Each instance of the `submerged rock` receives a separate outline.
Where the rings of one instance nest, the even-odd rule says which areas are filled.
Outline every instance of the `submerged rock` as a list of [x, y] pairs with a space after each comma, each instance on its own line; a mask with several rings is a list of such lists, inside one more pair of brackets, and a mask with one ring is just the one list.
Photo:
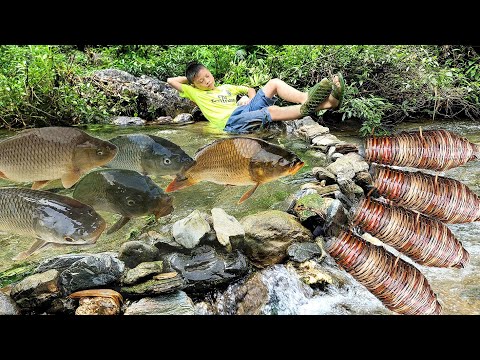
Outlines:
[[163, 272], [163, 261], [157, 261], [155, 262], [144, 262], [140, 264], [134, 268], [126, 271], [123, 278], [122, 283], [125, 285], [132, 285], [147, 277], [154, 275], [159, 274]]
[[120, 126], [141, 126], [146, 124], [146, 120], [142, 119], [138, 117], [118, 116], [119, 117], [115, 117], [112, 121], [112, 124]]
[[166, 271], [178, 271], [187, 282], [186, 291], [199, 292], [203, 292], [212, 288], [217, 285], [229, 282], [245, 274], [248, 270], [248, 263], [246, 257], [238, 251], [225, 255], [217, 253], [214, 248], [208, 245], [203, 245], [192, 250], [191, 254], [173, 253], [163, 256], [164, 263]]
[[125, 267], [122, 261], [116, 258], [116, 254], [112, 253], [99, 253], [82, 258], [84, 259], [78, 260], [60, 274], [60, 283], [65, 294], [69, 294], [78, 290], [98, 288], [98, 287], [114, 283], [119, 282]]
[[110, 298], [104, 297], [84, 297], [79, 300], [79, 305], [75, 311], [75, 315], [116, 315], [120, 314], [121, 309], [118, 303], [114, 300]]
[[283, 261], [287, 256], [286, 250], [291, 243], [296, 242], [308, 241], [312, 239], [312, 235], [310, 231], [303, 226], [294, 216], [282, 211], [274, 210], [269, 210], [244, 217], [240, 222], [245, 230], [245, 236], [243, 240], [236, 241], [232, 244], [234, 248], [238, 248], [245, 253], [254, 264], [258, 267], [263, 267]]
[[6, 295], [1, 292], [0, 293], [0, 315], [18, 315], [20, 314], [20, 310], [13, 299]]
[[287, 248], [287, 253], [292, 260], [298, 262], [303, 262], [308, 260], [314, 257], [321, 256], [322, 254], [322, 250], [316, 243], [308, 242], [301, 243], [294, 243]]
[[49, 305], [50, 302], [61, 295], [61, 290], [59, 284], [59, 271], [52, 269], [45, 272], [31, 275], [25, 278], [12, 286], [10, 294], [11, 298], [15, 301], [20, 308], [25, 309], [43, 308]]
[[132, 303], [126, 307], [124, 315], [194, 315], [194, 304], [184, 291], [176, 291], [171, 294], [166, 294], [154, 297], [146, 297]]
[[221, 295], [217, 297], [217, 301], [213, 306], [218, 314], [234, 314], [243, 315], [276, 314], [281, 315], [296, 314], [300, 305], [307, 303], [313, 294], [313, 290], [301, 281], [298, 276], [294, 271], [289, 271], [283, 264], [277, 264], [257, 272], [252, 275], [242, 284], [233, 284]]
[[52, 269], [56, 269], [57, 271], [61, 272], [69, 267], [77, 261], [89, 256], [94, 255], [89, 253], [85, 253], [81, 254], [69, 254], [61, 255], [51, 258], [45, 260], [36, 268], [35, 272], [38, 273], [44, 272]]
[[173, 224], [172, 231], [173, 236], [176, 242], [180, 244], [184, 247], [190, 249], [194, 248], [199, 243], [202, 238], [208, 234], [211, 229], [209, 223], [205, 219], [203, 215], [198, 210], [194, 210], [193, 212], [183, 219], [179, 220]]
[[226, 213], [223, 209], [219, 208], [214, 208], [211, 210], [212, 216], [213, 228], [214, 228], [218, 242], [227, 248], [227, 250], [231, 251], [231, 245], [230, 238], [234, 238], [238, 237], [242, 238], [245, 236], [245, 232], [239, 221], [234, 217]]
[[147, 280], [141, 283], [129, 286], [124, 286], [120, 289], [121, 293], [127, 296], [148, 296], [157, 295], [174, 291], [174, 290], [183, 289], [185, 286], [185, 281], [179, 274], [175, 272], [164, 274], [160, 274], [152, 278], [154, 279]]
[[159, 251], [156, 247], [152, 245], [146, 244], [140, 241], [129, 241], [122, 244], [120, 248], [118, 258], [129, 268], [133, 268], [141, 263], [154, 261], [158, 259], [160, 255]]

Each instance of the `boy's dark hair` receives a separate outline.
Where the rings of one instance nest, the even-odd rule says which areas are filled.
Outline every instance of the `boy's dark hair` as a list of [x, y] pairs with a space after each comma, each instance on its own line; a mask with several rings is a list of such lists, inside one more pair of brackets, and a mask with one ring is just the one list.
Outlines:
[[185, 75], [187, 78], [190, 84], [192, 84], [194, 78], [199, 71], [200, 70], [205, 67], [204, 65], [198, 62], [194, 61], [188, 63], [186, 69]]

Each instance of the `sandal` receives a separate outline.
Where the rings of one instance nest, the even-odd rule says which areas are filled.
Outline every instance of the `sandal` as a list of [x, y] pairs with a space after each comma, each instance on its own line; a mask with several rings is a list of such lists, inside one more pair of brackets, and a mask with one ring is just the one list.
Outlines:
[[343, 76], [339, 71], [336, 75], [338, 78], [340, 83], [340, 87], [335, 87], [337, 86], [333, 85], [334, 88], [331, 94], [333, 97], [339, 101], [338, 105], [334, 108], [331, 110], [340, 109], [341, 106], [344, 98], [345, 82]]
[[325, 78], [311, 88], [308, 93], [308, 97], [306, 101], [301, 105], [300, 112], [303, 117], [311, 115], [315, 115], [317, 107], [329, 97], [330, 93], [332, 93], [332, 89], [333, 83], [326, 78]]

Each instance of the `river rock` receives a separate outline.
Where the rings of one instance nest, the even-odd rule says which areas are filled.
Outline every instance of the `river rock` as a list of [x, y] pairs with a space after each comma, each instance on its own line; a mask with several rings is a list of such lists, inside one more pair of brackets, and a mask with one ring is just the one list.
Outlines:
[[339, 186], [336, 184], [329, 185], [325, 185], [322, 183], [326, 180], [322, 180], [322, 182], [320, 183], [307, 183], [301, 186], [301, 189], [312, 189], [316, 191], [314, 192], [322, 197], [324, 197], [331, 196], [335, 194], [335, 192], [340, 190]]
[[308, 260], [314, 257], [322, 255], [322, 250], [316, 243], [310, 242], [304, 242], [302, 243], [294, 243], [288, 247], [287, 252], [288, 256], [295, 262], [303, 262]]
[[149, 76], [144, 75], [136, 77], [124, 71], [113, 69], [96, 70], [91, 77], [93, 81], [99, 85], [100, 90], [106, 92], [108, 95], [121, 96], [129, 95], [132, 99], [136, 98], [136, 103], [139, 114], [139, 116], [147, 120], [152, 120], [161, 116], [169, 116], [174, 117], [181, 113], [191, 113], [195, 107], [195, 103], [188, 99], [180, 97], [177, 91], [165, 82]]
[[120, 126], [142, 126], [146, 124], [146, 120], [142, 119], [138, 117], [118, 116], [112, 119], [112, 124]]
[[242, 253], [235, 251], [226, 255], [217, 253], [214, 248], [208, 245], [202, 245], [192, 250], [191, 254], [173, 253], [163, 256], [165, 271], [178, 271], [187, 282], [186, 291], [199, 292], [203, 292], [217, 285], [229, 282], [234, 280], [245, 274], [248, 270], [248, 262], [246, 258]]
[[77, 307], [77, 301], [68, 297], [65, 298], [63, 297], [60, 298], [55, 298], [50, 305], [50, 306], [46, 311], [47, 314], [72, 315], [74, 315]]
[[55, 269], [60, 272], [61, 272], [69, 267], [77, 261], [89, 256], [94, 255], [89, 253], [84, 253], [80, 254], [68, 254], [56, 256], [52, 258], [47, 259], [40, 263], [40, 265], [36, 268], [35, 273], [39, 273], [47, 271], [51, 269]]
[[358, 152], [359, 148], [358, 149], [358, 145], [350, 143], [341, 143], [343, 144], [338, 144], [335, 146], [336, 150], [336, 152], [342, 154], [346, 154], [350, 152]]
[[234, 217], [226, 213], [223, 209], [219, 208], [212, 208], [211, 212], [212, 216], [213, 227], [215, 231], [218, 242], [227, 248], [228, 251], [231, 251], [231, 245], [230, 238], [239, 237], [241, 238], [245, 236], [245, 232], [239, 221]]
[[283, 261], [287, 256], [286, 251], [289, 245], [293, 242], [297, 242], [308, 241], [312, 239], [312, 233], [299, 223], [296, 217], [285, 212], [276, 210], [268, 210], [244, 217], [240, 222], [245, 231], [245, 238], [232, 243], [233, 248], [238, 248], [244, 252], [257, 267], [263, 267]]
[[313, 290], [301, 281], [295, 272], [288, 270], [283, 264], [277, 264], [254, 273], [242, 284], [233, 284], [221, 295], [217, 297], [217, 301], [214, 305], [218, 314], [258, 315], [261, 314], [279, 315], [296, 314], [299, 306], [306, 303], [310, 299], [313, 294]]
[[334, 237], [338, 236], [341, 231], [349, 224], [349, 221], [347, 213], [341, 202], [337, 199], [335, 199], [328, 208], [326, 213], [325, 224], [326, 233], [330, 236], [334, 236]]
[[207, 235], [211, 229], [209, 224], [198, 210], [194, 210], [193, 212], [183, 219], [176, 221], [173, 225], [172, 230], [172, 234], [176, 242], [180, 244], [187, 249], [191, 249], [195, 247], [205, 235]]
[[91, 289], [118, 282], [121, 277], [125, 267], [123, 262], [116, 258], [116, 253], [100, 253], [91, 255], [79, 260], [74, 263], [60, 274], [60, 283], [65, 294], [67, 295], [78, 290], [87, 289]]
[[303, 138], [310, 143], [311, 143], [313, 139], [320, 136], [325, 135], [329, 133], [329, 128], [320, 125], [312, 120], [312, 122], [305, 122], [300, 126], [297, 129], [294, 133], [298, 136]]
[[362, 188], [356, 184], [355, 183], [352, 179], [344, 178], [339, 178], [338, 181], [338, 185], [341, 191], [344, 195], [348, 197], [349, 200], [353, 201], [357, 198], [363, 197], [364, 193], [364, 192]]
[[163, 261], [157, 261], [155, 262], [144, 262], [140, 264], [134, 268], [126, 271], [123, 278], [122, 283], [125, 285], [132, 285], [149, 276], [159, 274], [163, 272]]
[[373, 180], [371, 174], [367, 171], [362, 171], [357, 173], [353, 179], [359, 186], [363, 188], [365, 187], [373, 184]]
[[326, 181], [326, 185], [331, 185], [336, 183], [336, 176], [325, 168], [323, 167], [314, 167], [312, 170], [312, 174], [320, 181], [324, 180]]
[[171, 292], [175, 290], [182, 289], [185, 287], [185, 281], [178, 273], [174, 272], [168, 273], [162, 273], [155, 276], [153, 278], [137, 284], [129, 286], [123, 286], [121, 289], [121, 293], [125, 295], [130, 297], [135, 296], [151, 296]]
[[308, 285], [318, 287], [324, 287], [329, 284], [333, 283], [332, 277], [327, 273], [321, 269], [317, 262], [310, 260], [300, 263], [294, 263], [290, 262], [286, 265], [288, 269], [293, 269], [298, 275], [302, 282]]
[[193, 302], [184, 291], [175, 291], [174, 293], [161, 295], [154, 297], [146, 297], [134, 302], [127, 306], [124, 315], [194, 315], [194, 307]]
[[335, 175], [337, 179], [339, 178], [352, 179], [356, 173], [363, 171], [368, 171], [369, 166], [359, 154], [351, 152], [333, 162], [332, 164], [328, 165], [326, 169]]
[[172, 230], [173, 224], [168, 224], [163, 226], [157, 231], [152, 230], [139, 236], [140, 240], [152, 245], [153, 245], [159, 249], [161, 254], [162, 254], [177, 250], [185, 249], [182, 245], [176, 242], [172, 235]]
[[0, 292], [0, 315], [18, 315], [20, 314], [20, 310], [13, 299], [9, 298], [11, 297]]
[[333, 198], [323, 197], [317, 194], [311, 194], [302, 197], [298, 199], [293, 209], [295, 215], [299, 218], [300, 222], [304, 222], [308, 218], [314, 216], [319, 216], [323, 219], [325, 219], [327, 210], [330, 205], [334, 200]]
[[75, 315], [116, 315], [120, 314], [121, 308], [120, 306], [114, 299], [106, 297], [84, 297], [79, 300], [79, 305], [75, 311]]
[[20, 308], [27, 309], [42, 308], [46, 306], [55, 298], [61, 296], [61, 290], [59, 284], [59, 271], [52, 269], [45, 272], [31, 275], [25, 278], [12, 286], [10, 294], [11, 298], [15, 301]]
[[[337, 152], [336, 152], [332, 154], [330, 158], [332, 162], [336, 161], [339, 158], [344, 156], [345, 155]], [[327, 157], [328, 159], [328, 156]]]
[[184, 125], [194, 123], [193, 115], [189, 113], [180, 113], [182, 114], [178, 114], [172, 121], [172, 124], [175, 125]]
[[332, 134], [327, 133], [322, 135], [314, 137], [311, 141], [313, 147], [321, 149], [323, 152], [327, 152], [329, 147], [334, 146], [338, 144], [342, 144], [343, 142], [334, 135]]
[[134, 268], [141, 263], [154, 261], [158, 259], [160, 255], [158, 248], [152, 245], [144, 243], [140, 241], [127, 241], [121, 245], [119, 252], [118, 257], [128, 268]]

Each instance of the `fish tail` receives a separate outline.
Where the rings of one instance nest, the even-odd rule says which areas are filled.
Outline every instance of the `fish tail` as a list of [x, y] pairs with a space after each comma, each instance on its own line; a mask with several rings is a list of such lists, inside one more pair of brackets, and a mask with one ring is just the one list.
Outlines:
[[165, 192], [171, 192], [176, 191], [180, 189], [194, 185], [197, 182], [189, 178], [179, 178], [178, 176], [166, 187]]

